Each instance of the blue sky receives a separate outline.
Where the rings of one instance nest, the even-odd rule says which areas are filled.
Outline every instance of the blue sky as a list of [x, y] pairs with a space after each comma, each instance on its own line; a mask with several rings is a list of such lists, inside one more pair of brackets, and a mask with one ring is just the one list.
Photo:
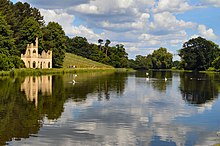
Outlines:
[[[130, 58], [135, 58], [136, 55], [146, 55], [161, 47], [166, 47], [170, 53], [176, 54], [177, 50], [181, 49], [182, 44], [192, 38], [200, 36], [213, 41], [218, 44], [220, 44], [220, 0], [61, 0], [53, 0], [49, 1], [43, 0], [21, 0], [21, 2], [28, 2], [32, 6], [38, 8], [43, 16], [46, 22], [53, 21], [57, 22], [61, 24], [66, 34], [71, 37], [78, 36], [86, 37], [90, 43], [96, 43], [100, 37], [104, 40], [109, 39], [112, 41], [111, 45], [120, 44], [118, 43], [124, 44]], [[175, 55], [174, 60], [179, 59]], [[14, 3], [18, 1], [13, 0]]]

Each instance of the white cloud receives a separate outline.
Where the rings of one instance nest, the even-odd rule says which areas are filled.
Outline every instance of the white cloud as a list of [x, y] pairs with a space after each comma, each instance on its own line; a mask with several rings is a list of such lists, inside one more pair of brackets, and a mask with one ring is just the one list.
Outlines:
[[159, 2], [158, 2], [153, 10], [153, 12], [162, 12], [166, 11], [173, 12], [182, 12], [192, 9], [192, 5], [191, 7], [186, 0], [159, 0]]
[[154, 15], [154, 21], [150, 23], [150, 28], [157, 31], [159, 30], [166, 31], [174, 31], [184, 29], [191, 28], [195, 27], [195, 24], [191, 22], [186, 22], [182, 20], [177, 20], [177, 19], [172, 13], [168, 12], [161, 12], [163, 13], [158, 13]]
[[218, 38], [217, 35], [216, 36], [214, 32], [213, 29], [209, 28], [208, 30], [205, 25], [198, 25], [198, 30], [200, 35], [208, 39], [214, 39]]
[[86, 27], [82, 25], [78, 26], [74, 26], [74, 20], [75, 16], [73, 15], [71, 15], [62, 10], [50, 10], [40, 9], [41, 14], [43, 15], [47, 23], [51, 21], [59, 23], [63, 28], [66, 34], [66, 35], [73, 36], [80, 36], [85, 37], [91, 41], [92, 42], [97, 42], [98, 39], [103, 37], [104, 35], [104, 33], [100, 34], [95, 34], [93, 30]]
[[[198, 24], [189, 20], [185, 21], [185, 17], [179, 18], [184, 15], [184, 12], [199, 7], [194, 5], [199, 3], [186, 0], [119, 0], [84, 0], [80, 1], [80, 0], [73, 1], [67, 0], [62, 4], [63, 2], [56, 0], [52, 1], [34, 0], [22, 0], [32, 4], [32, 5], [45, 9], [39, 9], [44, 16], [46, 22], [53, 21], [60, 23], [68, 36], [82, 36], [87, 38], [89, 42], [96, 42], [99, 38], [111, 40], [111, 45], [114, 45], [118, 43], [124, 44], [130, 57], [133, 57], [139, 54], [145, 55], [149, 48], [152, 49], [162, 47], [170, 48], [173, 52], [181, 48], [183, 42], [187, 41], [189, 37], [188, 35], [195, 34], [211, 39], [216, 39], [217, 37], [212, 28], [208, 28], [203, 24]], [[220, 2], [216, 0], [201, 0], [201, 2], [217, 6]]]
[[73, 27], [72, 31], [72, 35], [77, 36], [81, 36], [85, 37], [93, 43], [96, 43], [98, 39], [105, 37], [104, 35], [105, 35], [104, 33], [98, 34], [96, 34], [93, 30], [86, 27], [82, 25], [78, 26], [80, 27]]
[[191, 36], [190, 39], [193, 39], [199, 37], [199, 35], [195, 34]]
[[220, 7], [220, 1], [218, 0], [201, 0], [206, 4], [212, 5], [216, 7]]
[[53, 22], [51, 21], [59, 23], [61, 25], [62, 25], [63, 28], [67, 35], [68, 34], [69, 34], [71, 30], [72, 26], [72, 24], [74, 20], [75, 17], [74, 16], [67, 13], [62, 10], [50, 10], [40, 9], [41, 14], [43, 15], [45, 20], [46, 24], [48, 24], [48, 22]]
[[100, 13], [98, 7], [94, 5], [84, 4], [80, 4], [82, 5], [79, 5], [75, 7], [74, 6], [74, 10], [82, 13], [89, 14], [99, 14]]

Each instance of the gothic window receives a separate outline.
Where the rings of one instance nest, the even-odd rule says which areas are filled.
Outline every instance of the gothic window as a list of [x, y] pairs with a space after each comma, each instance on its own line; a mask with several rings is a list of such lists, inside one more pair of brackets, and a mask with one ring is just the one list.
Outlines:
[[33, 50], [33, 53], [36, 53], [36, 50]]
[[36, 68], [36, 62], [34, 60], [33, 64], [33, 68]]
[[48, 68], [50, 68], [50, 62], [48, 62]]
[[30, 61], [28, 61], [28, 68], [30, 68]]
[[40, 64], [40, 68], [42, 69], [42, 61]]
[[28, 55], [30, 55], [30, 50], [28, 50]]

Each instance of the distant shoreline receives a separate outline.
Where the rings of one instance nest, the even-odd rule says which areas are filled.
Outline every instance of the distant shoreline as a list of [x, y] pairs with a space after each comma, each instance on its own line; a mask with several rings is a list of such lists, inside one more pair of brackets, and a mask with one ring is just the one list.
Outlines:
[[45, 75], [61, 75], [67, 73], [71, 73], [88, 72], [99, 72], [110, 71], [114, 71], [117, 69], [113, 68], [76, 68], [72, 69], [66, 68], [61, 68], [45, 69], [31, 69], [24, 68], [20, 69], [13, 69], [9, 71], [0, 71], [0, 76], [29, 76], [34, 75], [32, 76]]
[[23, 68], [21, 69], [13, 69], [9, 71], [0, 71], [0, 77], [7, 76], [32, 76], [49, 75], [60, 75], [68, 73], [73, 73], [94, 72], [133, 72], [136, 70], [124, 68], [62, 68], [44, 69], [31, 69]]

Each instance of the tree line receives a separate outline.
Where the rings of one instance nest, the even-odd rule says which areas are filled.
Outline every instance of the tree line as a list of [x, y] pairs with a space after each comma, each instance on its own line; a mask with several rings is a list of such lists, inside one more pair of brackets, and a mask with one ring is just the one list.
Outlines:
[[67, 48], [66, 50], [68, 53], [72, 53], [90, 59], [94, 61], [100, 62], [105, 64], [110, 65], [117, 68], [124, 68], [128, 67], [128, 63], [129, 63], [128, 59], [128, 55], [125, 49], [123, 44], [118, 44], [115, 46], [110, 46], [108, 45], [112, 42], [111, 41], [107, 39], [105, 42], [101, 39], [98, 40], [98, 45], [96, 44], [90, 44], [85, 37], [81, 37], [77, 36], [73, 38], [67, 38]]
[[219, 71], [220, 69], [220, 49], [218, 45], [211, 41], [201, 37], [196, 37], [198, 38], [193, 38], [184, 43], [181, 49], [179, 51], [178, 49], [178, 54], [182, 60], [178, 61], [172, 61], [173, 57], [172, 53], [167, 52], [167, 48], [158, 48], [160, 49], [154, 51], [153, 53], [146, 56], [137, 55], [135, 59], [136, 60], [130, 60], [130, 65], [132, 68], [141, 69], [169, 69], [173, 68], [180, 69], [198, 71], [212, 70]]
[[25, 53], [27, 44], [34, 43], [36, 36], [39, 38], [39, 54], [44, 50], [53, 50], [52, 63], [53, 61], [52, 68], [62, 68], [64, 58], [66, 52], [75, 54], [99, 62], [118, 68], [126, 68], [128, 67], [136, 69], [170, 69], [174, 67], [178, 69], [193, 70], [206, 70], [211, 69], [216, 70], [220, 70], [220, 53], [219, 46], [213, 42], [201, 37], [191, 39], [183, 44], [182, 48], [179, 50], [178, 54], [182, 60], [178, 61], [173, 61], [173, 56], [167, 49], [162, 47], [145, 56], [137, 55], [135, 59], [128, 59], [128, 55], [123, 44], [118, 44], [114, 46], [110, 46], [111, 42], [109, 39], [105, 40], [101, 39], [97, 40], [97, 44], [91, 43], [84, 37], [78, 36], [71, 38], [65, 35], [65, 33], [61, 25], [55, 22], [50, 22], [46, 25], [42, 16], [37, 8], [33, 8], [27, 3], [18, 2], [14, 4], [8, 0], [0, 0], [0, 70], [9, 70], [13, 68], [19, 68], [24, 67], [24, 64], [20, 57], [21, 53]]
[[63, 60], [65, 56], [65, 52], [69, 52], [103, 63], [117, 67], [128, 67], [128, 56], [123, 45], [119, 44], [115, 46], [111, 47], [108, 45], [112, 42], [110, 40], [106, 40], [105, 44], [103, 46], [103, 41], [100, 41], [98, 45], [94, 44], [89, 44], [86, 38], [80, 37], [69, 38], [65, 33], [61, 25], [54, 22], [49, 22], [46, 26], [43, 17], [38, 9], [32, 7], [27, 3], [18, 2], [14, 4], [7, 0], [0, 0], [0, 70], [8, 70], [12, 68], [19, 68], [24, 67], [24, 63], [20, 58], [21, 53], [25, 53], [26, 48], [27, 44], [34, 43], [36, 36], [38, 36], [39, 40], [39, 53], [41, 53], [43, 49], [47, 51], [48, 50], [53, 50], [52, 62], [53, 62], [52, 66], [55, 68], [62, 68]]

